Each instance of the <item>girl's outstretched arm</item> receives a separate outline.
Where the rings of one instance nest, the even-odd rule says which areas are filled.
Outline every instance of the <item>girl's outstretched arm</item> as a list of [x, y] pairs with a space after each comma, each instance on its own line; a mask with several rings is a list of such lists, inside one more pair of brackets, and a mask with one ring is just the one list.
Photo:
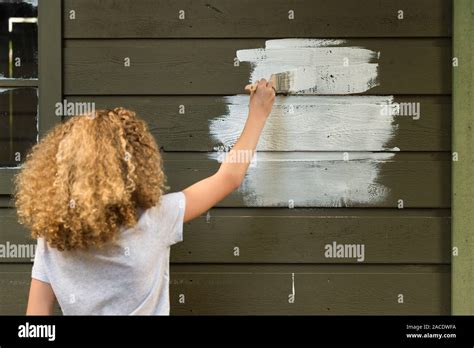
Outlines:
[[197, 217], [208, 210], [240, 186], [250, 163], [260, 136], [271, 110], [275, 97], [275, 90], [272, 83], [263, 79], [258, 82], [257, 91], [250, 93], [249, 114], [244, 128], [240, 137], [221, 165], [219, 170], [213, 175], [190, 186], [183, 191], [186, 198], [186, 205], [184, 219], [185, 222]]

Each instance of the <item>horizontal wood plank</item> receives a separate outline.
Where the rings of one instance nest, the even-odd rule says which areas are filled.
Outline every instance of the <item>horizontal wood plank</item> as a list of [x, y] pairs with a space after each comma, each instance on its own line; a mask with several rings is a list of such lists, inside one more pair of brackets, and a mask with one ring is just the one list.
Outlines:
[[[303, 0], [290, 2], [285, 0], [261, 0], [257, 1], [243, 0], [195, 0], [191, 1], [179, 0], [64, 0], [64, 37], [69, 38], [153, 38], [208, 37], [212, 38], [265, 37], [353, 37], [376, 36], [380, 37], [451, 36], [451, 0], [400, 0], [389, 2], [374, 0]], [[121, 25], [110, 25], [104, 22], [105, 17]], [[294, 19], [289, 19], [289, 11], [294, 11]], [[71, 11], [75, 11], [72, 19]]]
[[30, 236], [30, 231], [18, 222], [18, 219], [16, 213], [16, 209], [12, 208], [0, 208], [0, 220], [1, 224], [0, 231], [0, 263], [29, 263], [33, 261], [34, 256], [29, 253], [34, 250], [36, 246], [36, 240], [33, 240]]
[[[288, 314], [309, 314], [332, 315], [341, 314], [384, 315], [392, 314], [403, 315], [448, 315], [450, 304], [450, 275], [448, 266], [380, 266], [334, 265], [330, 266], [316, 265], [243, 266], [237, 265], [172, 265], [171, 270], [170, 293], [171, 311], [172, 315], [214, 315], [263, 314], [267, 315]], [[0, 269], [0, 313], [21, 315], [25, 312], [32, 265], [13, 265], [1, 264]], [[289, 295], [293, 293], [294, 284], [294, 303], [289, 303]], [[178, 301], [183, 295], [184, 303]], [[404, 302], [399, 304], [401, 294]]]
[[[450, 262], [450, 225], [449, 210], [444, 210], [332, 209], [216, 209], [184, 225], [184, 241], [172, 247], [172, 262], [177, 263], [310, 263], [417, 264], [438, 264]], [[0, 221], [2, 221], [2, 230], [0, 234], [0, 245], [18, 247], [36, 244], [29, 237], [29, 231], [19, 224], [14, 209], [0, 209]], [[325, 253], [328, 247], [334, 244], [363, 245], [364, 249], [363, 257], [355, 255], [347, 258], [326, 257]], [[0, 262], [31, 262], [29, 255], [23, 254], [13, 256], [0, 258]]]
[[[410, 266], [276, 266], [176, 266], [172, 268], [170, 292], [171, 310], [173, 315], [244, 314], [286, 315], [291, 314], [309, 315], [314, 314], [324, 315], [363, 314], [373, 315], [402, 314], [406, 315], [421, 314], [449, 314], [450, 300], [450, 288], [449, 269], [444, 267]], [[185, 295], [185, 304], [179, 303], [180, 295]], [[289, 303], [289, 297], [293, 293], [295, 297], [294, 303]], [[399, 295], [403, 295], [403, 304], [398, 303]]]
[[[289, 68], [305, 66], [309, 69], [317, 68], [313, 73], [304, 75], [314, 80], [313, 87], [304, 94], [344, 94], [348, 93], [387, 94], [451, 94], [451, 43], [449, 39], [421, 39], [417, 40], [401, 39], [352, 39], [330, 48], [324, 47], [316, 49], [286, 40], [284, 45], [301, 45], [305, 47], [282, 49], [286, 54], [280, 54], [281, 48], [271, 49], [276, 58], [259, 58], [263, 51], [240, 51], [247, 49], [260, 49], [265, 47], [265, 40], [251, 39], [216, 40], [210, 39], [165, 40], [66, 40], [64, 52], [64, 94], [69, 95], [132, 95], [189, 94], [230, 95], [242, 93], [244, 87], [249, 81], [261, 78], [268, 78], [270, 74], [288, 70], [289, 61], [295, 59]], [[236, 57], [240, 53], [240, 63], [235, 67]], [[256, 68], [252, 66], [252, 59], [256, 59]], [[273, 47], [281, 43], [271, 43]]]
[[[220, 203], [221, 207], [384, 207], [397, 208], [401, 205], [405, 208], [446, 208], [450, 206], [450, 178], [451, 156], [447, 153], [333, 153], [329, 152], [321, 153], [300, 152], [296, 153], [259, 153], [255, 157], [256, 161], [251, 166], [241, 187]], [[219, 168], [218, 155], [203, 153], [164, 153], [164, 164], [169, 184], [174, 191], [181, 190], [195, 182], [213, 174]], [[245, 153], [234, 158], [235, 161], [246, 160]]]
[[0, 315], [24, 315], [26, 312], [28, 298], [28, 294], [31, 280], [31, 265], [0, 264]]
[[3, 195], [8, 195], [13, 193], [13, 182], [14, 176], [18, 173], [18, 169], [7, 169], [5, 168], [0, 170], [0, 194]]
[[[449, 211], [442, 210], [414, 211], [404, 210], [319, 209], [298, 210], [276, 209], [267, 210], [235, 209], [214, 209], [208, 214], [186, 224], [184, 231], [184, 241], [172, 248], [172, 262], [179, 263], [360, 263], [392, 264], [399, 263], [411, 264], [450, 263], [450, 224]], [[335, 245], [359, 245], [364, 247], [363, 257], [343, 258], [327, 257], [326, 252]]]
[[11, 195], [0, 195], [0, 208], [12, 208], [14, 207], [14, 203]]
[[[25, 315], [27, 307], [28, 296], [31, 280], [31, 265], [25, 264], [22, 265], [18, 264], [0, 264], [0, 315]], [[61, 315], [61, 310], [56, 302], [53, 313], [55, 315]]]
[[[400, 105], [399, 115], [385, 116], [382, 113], [384, 105], [373, 104], [367, 109], [369, 99], [357, 97], [314, 97], [300, 96], [291, 98], [278, 96], [272, 113], [268, 121], [258, 147], [259, 151], [379, 151], [397, 147], [402, 151], [450, 151], [451, 125], [451, 107], [450, 98], [445, 96], [394, 96], [393, 105]], [[247, 114], [248, 98], [200, 96], [130, 96], [124, 97], [102, 96], [70, 96], [66, 100], [77, 105], [84, 103], [93, 103], [96, 109], [122, 106], [136, 111], [148, 124], [159, 145], [166, 151], [211, 151], [232, 146], [243, 128]], [[410, 115], [415, 109], [419, 110], [419, 116]]]
[[[403, 153], [315, 152], [298, 152], [280, 153], [258, 152], [256, 158], [256, 162], [252, 164], [242, 186], [217, 206], [224, 207], [382, 207], [397, 208], [402, 204], [404, 208], [450, 208], [450, 180], [451, 156], [447, 153]], [[218, 168], [220, 160], [226, 152], [201, 153], [175, 152], [164, 154], [164, 168], [168, 179], [168, 183], [173, 191], [181, 190], [194, 183], [214, 173]], [[11, 193], [13, 188], [4, 180], [4, 189]], [[248, 160], [248, 155], [243, 153], [234, 160]], [[13, 171], [8, 173], [11, 179]]]
[[0, 78], [0, 88], [8, 88], [13, 87], [17, 88], [26, 87], [37, 87], [39, 83], [37, 79], [16, 79], [4, 78]]

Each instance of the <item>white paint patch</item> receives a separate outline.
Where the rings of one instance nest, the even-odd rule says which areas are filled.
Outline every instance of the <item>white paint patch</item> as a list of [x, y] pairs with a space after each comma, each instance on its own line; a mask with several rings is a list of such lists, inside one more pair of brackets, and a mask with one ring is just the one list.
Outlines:
[[[261, 78], [269, 78], [271, 74], [291, 71], [294, 76], [289, 93], [307, 96], [279, 96], [259, 143], [258, 149], [268, 151], [354, 151], [350, 152], [258, 152], [254, 166], [250, 168], [242, 185], [239, 190], [247, 206], [313, 207], [375, 206], [386, 200], [390, 190], [378, 181], [382, 163], [392, 161], [393, 153], [379, 153], [365, 152], [388, 150], [387, 146], [395, 133], [394, 114], [383, 113], [381, 109], [393, 103], [393, 96], [315, 96], [314, 94], [340, 95], [365, 92], [378, 84], [377, 78], [380, 53], [359, 47], [341, 47], [345, 42], [341, 40], [294, 39], [268, 40], [264, 48], [237, 51], [237, 58], [243, 62], [250, 62], [252, 69], [249, 81], [253, 82]], [[218, 143], [228, 148], [233, 145], [242, 131], [248, 112], [248, 96], [233, 96], [226, 98], [228, 112], [210, 121], [210, 133]], [[211, 158], [217, 159], [220, 154], [211, 154]]]
[[338, 39], [307, 39], [289, 38], [287, 39], [278, 39], [270, 40], [266, 41], [265, 47], [268, 49], [283, 48], [292, 48], [313, 47], [317, 47], [338, 46], [343, 44], [347, 41]]
[[[387, 150], [394, 151], [398, 149], [386, 147], [393, 137], [398, 126], [394, 122], [395, 114], [383, 113], [383, 109], [393, 104], [393, 96], [278, 96], [257, 147], [261, 151], [378, 151]], [[222, 146], [229, 148], [233, 146], [242, 132], [248, 113], [248, 96], [242, 95], [226, 97], [227, 110], [225, 114], [211, 120], [209, 126], [211, 135], [216, 142], [218, 149]]]
[[[249, 169], [244, 181], [239, 190], [243, 197], [245, 204], [249, 206], [273, 206], [288, 207], [289, 202], [293, 202], [295, 207], [340, 207], [360, 205], [375, 205], [384, 201], [391, 189], [377, 182], [381, 164], [392, 160], [394, 153], [349, 152], [349, 160], [344, 161], [344, 153], [339, 152], [307, 153], [266, 153], [258, 152], [256, 166]], [[215, 159], [217, 154], [212, 154], [211, 158]]]
[[272, 74], [290, 71], [295, 75], [289, 90], [289, 94], [341, 94], [362, 93], [378, 85], [377, 77], [378, 71], [378, 65], [376, 61], [379, 57], [379, 53], [360, 47], [342, 47], [343, 40], [291, 39], [267, 40], [265, 48], [238, 50], [236, 54], [239, 61], [251, 63], [252, 70], [249, 82], [253, 82], [262, 78], [269, 78]]

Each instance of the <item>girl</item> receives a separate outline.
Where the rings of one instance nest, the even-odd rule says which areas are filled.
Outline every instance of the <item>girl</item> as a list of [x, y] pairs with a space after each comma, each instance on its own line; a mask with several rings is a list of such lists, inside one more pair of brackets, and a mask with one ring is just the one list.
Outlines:
[[15, 180], [16, 186], [15, 199], [19, 220], [30, 228], [37, 243], [27, 310], [27, 315], [50, 315], [56, 298], [64, 314], [169, 314], [169, 264], [170, 246], [183, 240], [183, 223], [201, 215], [240, 186], [250, 162], [239, 162], [228, 160], [242, 151], [254, 152], [260, 135], [272, 107], [275, 96], [274, 84], [263, 79], [257, 83], [250, 97], [248, 118], [241, 136], [215, 174], [179, 192], [166, 194], [159, 150], [145, 123], [128, 110], [121, 108], [97, 111], [91, 116], [74, 117], [54, 128], [29, 154], [22, 170]]

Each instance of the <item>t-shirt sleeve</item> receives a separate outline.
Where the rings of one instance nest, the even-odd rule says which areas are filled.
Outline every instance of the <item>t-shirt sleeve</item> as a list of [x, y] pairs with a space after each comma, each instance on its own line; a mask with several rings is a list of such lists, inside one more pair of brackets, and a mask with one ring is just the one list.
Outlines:
[[159, 207], [157, 217], [159, 226], [162, 230], [162, 234], [166, 241], [167, 245], [171, 246], [183, 240], [183, 230], [185, 207], [185, 196], [183, 192], [177, 192], [173, 193], [170, 193], [163, 196]]
[[50, 282], [47, 274], [47, 270], [45, 256], [47, 245], [43, 238], [37, 238], [37, 246], [35, 252], [34, 262], [32, 270], [32, 278], [48, 283]]

